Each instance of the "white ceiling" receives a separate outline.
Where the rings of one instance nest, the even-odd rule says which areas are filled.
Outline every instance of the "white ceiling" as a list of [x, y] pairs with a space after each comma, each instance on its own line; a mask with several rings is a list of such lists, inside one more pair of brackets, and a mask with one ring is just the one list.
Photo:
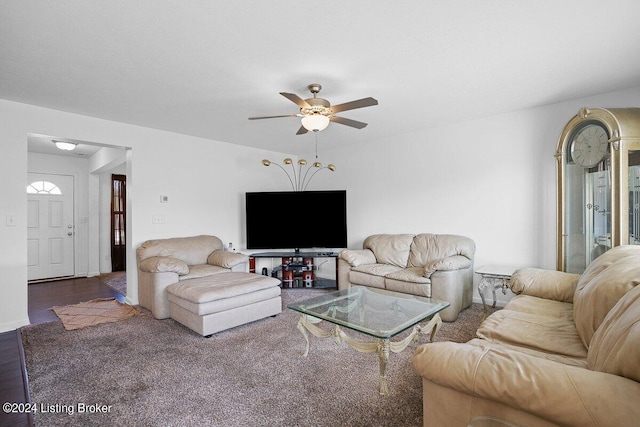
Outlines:
[[336, 104], [370, 96], [379, 100], [378, 106], [344, 112], [340, 116], [370, 123], [362, 131], [333, 123], [317, 136], [320, 149], [401, 134], [444, 123], [457, 122], [640, 85], [640, 0], [540, 0], [524, 2], [509, 0], [306, 1], [300, 0], [243, 1], [167, 0], [3, 0], [0, 4], [0, 98], [117, 121], [294, 154], [311, 149], [314, 135], [295, 136], [300, 122], [295, 118], [249, 121], [250, 116], [297, 113], [297, 106], [277, 93], [285, 90], [306, 98], [308, 83], [322, 83], [321, 96]]

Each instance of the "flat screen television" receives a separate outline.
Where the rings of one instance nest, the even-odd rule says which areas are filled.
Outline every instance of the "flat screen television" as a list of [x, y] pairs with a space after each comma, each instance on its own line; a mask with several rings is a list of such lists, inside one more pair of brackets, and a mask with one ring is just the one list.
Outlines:
[[274, 192], [246, 192], [246, 227], [247, 249], [295, 249], [293, 250], [316, 248], [345, 248], [347, 244], [347, 217], [346, 190], [334, 190], [330, 191]]

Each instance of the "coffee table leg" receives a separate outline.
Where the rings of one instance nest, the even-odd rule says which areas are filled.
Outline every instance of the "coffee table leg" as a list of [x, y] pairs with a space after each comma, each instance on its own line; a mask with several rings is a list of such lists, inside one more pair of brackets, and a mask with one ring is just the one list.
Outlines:
[[370, 353], [377, 352], [379, 356], [379, 391], [380, 395], [388, 395], [389, 393], [387, 382], [387, 368], [390, 352], [398, 353], [402, 351], [419, 335], [430, 333], [430, 340], [432, 343], [442, 323], [439, 314], [435, 314], [427, 323], [421, 326], [416, 324], [410, 334], [402, 340], [397, 342], [392, 342], [388, 339], [379, 338], [375, 341], [367, 342], [362, 342], [351, 338], [346, 335], [338, 325], [330, 330], [326, 331], [309, 322], [307, 316], [302, 314], [298, 323], [297, 327], [304, 336], [306, 343], [306, 350], [303, 355], [304, 357], [308, 356], [310, 345], [309, 339], [307, 331], [319, 338], [334, 337], [336, 346], [342, 341], [357, 351], [365, 353]]
[[310, 349], [310, 344], [308, 335], [305, 326], [306, 319], [306, 315], [302, 315], [297, 325], [297, 329], [301, 332], [305, 339], [306, 343], [306, 349], [304, 353], [303, 352], [303, 357], [307, 357]]
[[310, 349], [310, 343], [307, 331], [319, 338], [324, 338], [334, 336], [336, 345], [340, 343], [340, 333], [342, 333], [337, 325], [331, 330], [326, 331], [316, 326], [311, 322], [309, 320], [307, 315], [302, 314], [297, 325], [298, 330], [302, 333], [306, 341], [306, 349], [302, 357], [307, 357]]
[[379, 391], [380, 395], [388, 395], [389, 393], [387, 382], [387, 367], [389, 359], [390, 343], [389, 339], [378, 339], [378, 343], [377, 349], [379, 357], [379, 375], [380, 379], [379, 384]]

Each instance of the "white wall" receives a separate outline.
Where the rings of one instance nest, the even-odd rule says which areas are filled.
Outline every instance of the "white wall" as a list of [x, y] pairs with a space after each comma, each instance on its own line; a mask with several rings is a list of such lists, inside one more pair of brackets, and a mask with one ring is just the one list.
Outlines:
[[[322, 153], [321, 162], [337, 164], [337, 172], [318, 174], [309, 189], [343, 188], [348, 191], [348, 217], [349, 247], [359, 247], [366, 236], [373, 233], [424, 232], [463, 234], [473, 238], [477, 244], [476, 267], [493, 262], [555, 268], [555, 148], [560, 131], [580, 107], [627, 107], [640, 105], [640, 92], [638, 88], [527, 110], [453, 124]], [[130, 243], [134, 249], [146, 239], [211, 233], [241, 249], [244, 245], [243, 193], [248, 190], [255, 191], [286, 189], [274, 176], [275, 172], [259, 164], [262, 158], [279, 159], [282, 154], [77, 115], [0, 100], [0, 144], [3, 154], [0, 158], [0, 252], [0, 332], [27, 324], [26, 251], [26, 198], [24, 187], [27, 164], [26, 137], [29, 132], [129, 148], [127, 169], [130, 210]], [[137, 303], [137, 280], [134, 269], [128, 269], [130, 303]], [[151, 224], [152, 215], [164, 215], [166, 224]], [[135, 265], [135, 254], [129, 250], [127, 264]], [[8, 214], [16, 219], [15, 226], [5, 225]], [[160, 204], [160, 195], [167, 195], [170, 203]], [[374, 135], [376, 126], [373, 122], [367, 130]]]
[[[322, 175], [321, 186], [333, 181], [348, 192], [348, 235], [350, 248], [360, 248], [365, 237], [377, 233], [416, 233], [421, 232], [459, 234], [471, 237], [477, 245], [475, 265], [498, 264], [541, 267], [555, 269], [556, 219], [556, 161], [554, 155], [558, 139], [563, 128], [581, 107], [640, 107], [640, 87], [633, 89], [475, 120], [445, 125], [420, 132], [372, 141], [322, 153], [323, 161], [336, 163], [338, 169], [333, 176]], [[375, 132], [375, 122], [366, 129]], [[503, 302], [512, 296], [498, 296]], [[474, 289], [474, 300], [480, 301]]]
[[[13, 329], [28, 324], [27, 304], [26, 197], [25, 189], [28, 166], [27, 135], [33, 133], [92, 142], [117, 147], [131, 147], [127, 154], [127, 171], [130, 212], [127, 265], [135, 266], [134, 248], [147, 239], [204, 234], [215, 234], [225, 242], [232, 241], [240, 248], [244, 245], [243, 228], [244, 214], [243, 195], [246, 190], [259, 191], [273, 189], [271, 175], [260, 163], [261, 158], [276, 158], [284, 155], [270, 151], [237, 146], [231, 144], [87, 117], [8, 101], [0, 100], [0, 146], [3, 152], [0, 161], [0, 241], [0, 332]], [[133, 304], [137, 303], [137, 279], [134, 268], [128, 270], [128, 301]], [[90, 253], [99, 253], [98, 238], [88, 241], [90, 258], [96, 257]], [[165, 224], [151, 224], [151, 215], [165, 215]], [[89, 177], [88, 187], [98, 190], [99, 186], [98, 177]], [[160, 204], [160, 195], [167, 195], [170, 203]], [[15, 217], [15, 225], [7, 225], [6, 216]], [[89, 265], [88, 270], [98, 269]]]

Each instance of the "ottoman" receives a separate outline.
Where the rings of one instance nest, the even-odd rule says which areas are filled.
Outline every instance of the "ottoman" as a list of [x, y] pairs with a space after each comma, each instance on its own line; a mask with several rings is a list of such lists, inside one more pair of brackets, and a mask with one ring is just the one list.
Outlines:
[[209, 276], [181, 281], [167, 287], [170, 315], [173, 319], [203, 336], [209, 336], [217, 332], [281, 313], [282, 309], [280, 281], [275, 278], [244, 272], [226, 272]]

